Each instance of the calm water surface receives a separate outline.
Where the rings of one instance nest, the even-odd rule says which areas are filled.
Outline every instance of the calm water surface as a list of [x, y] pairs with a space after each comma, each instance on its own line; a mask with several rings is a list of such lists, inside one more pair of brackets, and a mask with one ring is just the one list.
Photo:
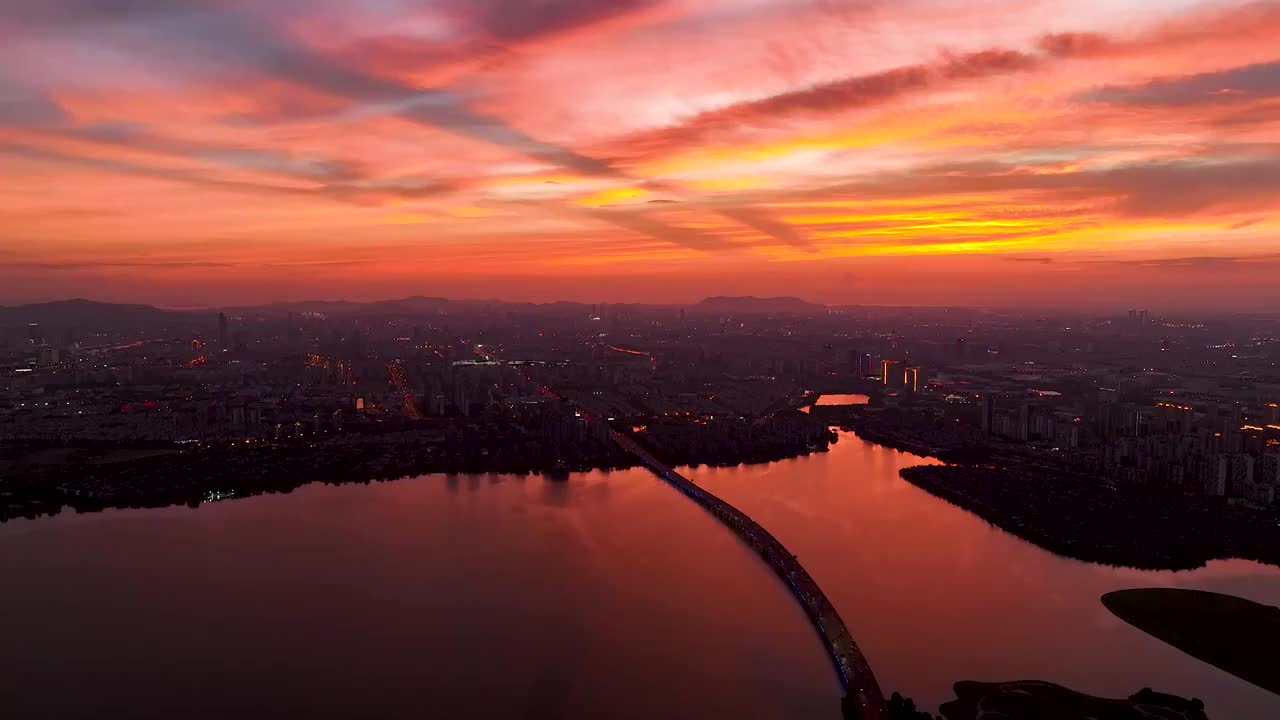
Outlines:
[[421, 478], [371, 486], [310, 486], [284, 496], [265, 496], [189, 509], [113, 512], [0, 525], [0, 639], [0, 717], [228, 718], [232, 717], [437, 718], [814, 718], [838, 716], [840, 694], [833, 669], [802, 612], [768, 568], [711, 516], [644, 471], [581, 474], [562, 484], [531, 477]]
[[823, 394], [819, 396], [814, 404], [820, 406], [866, 405], [869, 400], [869, 396], [862, 394]]
[[952, 697], [951, 684], [960, 679], [991, 681], [1046, 679], [1101, 696], [1123, 697], [1147, 687], [1205, 699], [1210, 717], [1231, 720], [1273, 720], [1280, 717], [1280, 698], [1197, 660], [1119, 621], [1098, 602], [1102, 593], [1136, 587], [1187, 587], [1225, 593], [1280, 606], [1280, 568], [1243, 561], [1223, 561], [1189, 572], [1149, 572], [1087, 564], [1052, 555], [932, 496], [898, 478], [898, 469], [931, 461], [867, 443], [845, 432], [831, 452], [764, 466], [688, 471], [691, 477], [761, 522], [797, 555], [841, 613], [887, 691], [897, 688], [931, 710]]
[[[839, 693], [830, 664], [801, 612], [766, 566], [709, 516], [644, 471], [574, 475], [567, 484], [519, 477], [421, 478], [372, 486], [311, 486], [286, 495], [156, 511], [128, 511], [0, 524], [0, 634], [0, 717], [274, 717], [837, 718]], [[843, 435], [830, 453], [762, 466], [691, 471], [691, 475], [765, 524], [798, 555], [840, 610], [887, 690], [900, 689], [935, 710], [956, 680], [1049, 679], [1100, 695], [1124, 696], [1146, 686], [1205, 698], [1212, 718], [1258, 720], [1280, 718], [1280, 699], [1174, 650], [1113, 618], [1097, 600], [1104, 591], [1138, 586], [1193, 586], [1280, 605], [1280, 569], [1233, 561], [1186, 573], [1152, 573], [1100, 567], [1054, 557], [899, 480], [896, 470], [923, 460]]]

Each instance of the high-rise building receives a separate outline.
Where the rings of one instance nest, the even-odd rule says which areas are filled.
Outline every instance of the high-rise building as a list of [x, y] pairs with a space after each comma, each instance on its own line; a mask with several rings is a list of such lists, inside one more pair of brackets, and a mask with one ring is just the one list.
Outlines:
[[904, 385], [906, 389], [913, 393], [917, 393], [922, 391], [928, 383], [927, 373], [922, 367], [912, 367], [906, 369], [904, 373]]
[[994, 430], [995, 408], [995, 400], [994, 396], [990, 394], [985, 394], [982, 399], [982, 406], [981, 429], [984, 434], [992, 434]]
[[468, 417], [471, 415], [471, 404], [472, 400], [468, 389], [463, 383], [459, 382], [454, 385], [454, 403], [461, 415]]
[[1259, 482], [1273, 485], [1280, 486], [1280, 453], [1267, 452], [1262, 455], [1259, 462], [1255, 479]]
[[1253, 457], [1247, 454], [1239, 453], [1232, 453], [1219, 456], [1218, 477], [1218, 486], [1223, 487], [1228, 497], [1248, 497], [1254, 483], [1255, 469], [1255, 461]]
[[883, 360], [882, 365], [881, 381], [884, 385], [890, 387], [901, 387], [905, 379], [901, 361], [895, 360]]
[[860, 356], [858, 371], [861, 377], [865, 378], [870, 377], [874, 374], [874, 361], [872, 353], [864, 353]]
[[221, 348], [225, 349], [228, 344], [228, 320], [226, 314], [220, 312], [218, 316], [218, 334], [219, 344]]

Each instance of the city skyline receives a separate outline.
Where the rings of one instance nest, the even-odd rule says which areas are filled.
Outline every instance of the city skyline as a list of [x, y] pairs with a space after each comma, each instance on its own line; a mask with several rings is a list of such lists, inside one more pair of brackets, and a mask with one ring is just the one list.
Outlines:
[[136, 2], [110, 11], [90, 0], [2, 1], [0, 9], [0, 159], [13, 182], [0, 185], [0, 305], [78, 297], [176, 307], [219, 306], [314, 298], [364, 300], [420, 295], [511, 300], [688, 303], [713, 295], [792, 295], [828, 304], [1260, 310], [1274, 305], [1280, 160], [1275, 134], [1280, 88], [1280, 4], [1272, 2], [1089, 2], [998, 0], [983, 3], [681, 0], [569, 1], [514, 8], [503, 2]]

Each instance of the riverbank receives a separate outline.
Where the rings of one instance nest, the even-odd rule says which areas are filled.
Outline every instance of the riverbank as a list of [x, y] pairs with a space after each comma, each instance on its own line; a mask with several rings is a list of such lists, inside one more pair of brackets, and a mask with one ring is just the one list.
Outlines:
[[1017, 537], [1059, 555], [1093, 563], [1150, 570], [1188, 570], [1202, 567], [1211, 560], [1239, 558], [1280, 566], [1280, 511], [1258, 509], [1210, 498], [1133, 485], [1125, 485], [1103, 478], [1040, 465], [1028, 458], [1008, 454], [936, 433], [876, 426], [862, 417], [842, 426], [870, 443], [953, 465], [913, 467], [902, 469], [899, 476], [929, 493], [974, 514]]
[[1056, 684], [1042, 681], [1023, 681], [1000, 683], [964, 681], [955, 684], [957, 699], [941, 706], [944, 720], [979, 720], [990, 717], [998, 717], [1010, 720], [1044, 720], [1051, 718], [1062, 720], [1147, 720], [1154, 717], [1172, 720], [1207, 720], [1204, 703], [1197, 699], [1188, 699], [1144, 689], [1123, 700], [1090, 696]]
[[[553, 443], [535, 429], [494, 420], [455, 424], [430, 422], [386, 432], [352, 432], [288, 440], [189, 445], [167, 451], [138, 453], [107, 464], [83, 462], [82, 457], [111, 448], [77, 447], [60, 462], [37, 464], [0, 476], [0, 522], [23, 517], [31, 519], [68, 510], [84, 513], [119, 508], [154, 508], [202, 503], [269, 493], [286, 493], [312, 482], [331, 484], [368, 483], [432, 474], [471, 475], [485, 474], [542, 475], [556, 481], [573, 472], [626, 469], [637, 466], [633, 456], [588, 436], [570, 444]], [[739, 423], [746, 431], [664, 421], [648, 436], [664, 460], [675, 466], [730, 466], [773, 462], [824, 451], [837, 436], [823, 428], [820, 432], [772, 423]]]
[[1104, 481], [1035, 467], [921, 466], [900, 470], [901, 477], [931, 494], [975, 514], [1007, 532], [1057, 554], [1094, 563], [1151, 570], [1187, 570], [1203, 567], [1209, 560], [1239, 558], [1280, 566], [1280, 516], [1209, 499], [1112, 486]]
[[673, 466], [691, 466], [725, 467], [773, 462], [791, 459], [816, 452], [825, 452], [839, 437], [826, 422], [795, 410], [777, 411], [754, 421], [737, 418], [692, 419], [686, 418], [657, 418], [643, 424], [643, 429], [635, 431], [636, 438], [644, 443], [662, 461]]
[[997, 454], [991, 447], [983, 446], [935, 432], [920, 432], [901, 427], [884, 427], [871, 422], [864, 415], [847, 420], [839, 425], [842, 430], [853, 432], [866, 441], [903, 452], [947, 462], [964, 463], [988, 463], [997, 458]]
[[1101, 601], [1113, 614], [1133, 626], [1200, 660], [1280, 696], [1280, 666], [1274, 658], [1275, 649], [1280, 642], [1280, 608], [1225, 594], [1176, 588], [1144, 588], [1112, 592], [1102, 596]]
[[583, 444], [570, 460], [509, 426], [494, 426], [451, 431], [434, 428], [377, 434], [343, 434], [305, 441], [255, 442], [192, 446], [176, 454], [143, 457], [128, 461], [94, 465], [76, 463], [37, 468], [0, 479], [0, 521], [56, 514], [65, 509], [87, 513], [115, 508], [153, 508], [181, 505], [196, 506], [204, 502], [271, 493], [286, 493], [309, 483], [341, 484], [378, 482], [426, 474], [543, 474], [553, 478], [577, 471], [622, 469], [636, 466], [634, 459], [603, 444]]

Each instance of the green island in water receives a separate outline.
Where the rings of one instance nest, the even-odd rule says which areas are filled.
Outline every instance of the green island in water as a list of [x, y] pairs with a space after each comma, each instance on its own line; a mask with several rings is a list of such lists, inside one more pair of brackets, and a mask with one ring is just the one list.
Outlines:
[[1280, 662], [1276, 661], [1276, 648], [1280, 646], [1280, 608], [1229, 595], [1186, 589], [1153, 588], [1116, 591], [1103, 595], [1100, 600], [1113, 614], [1133, 626], [1200, 660], [1276, 694], [1280, 694]]

